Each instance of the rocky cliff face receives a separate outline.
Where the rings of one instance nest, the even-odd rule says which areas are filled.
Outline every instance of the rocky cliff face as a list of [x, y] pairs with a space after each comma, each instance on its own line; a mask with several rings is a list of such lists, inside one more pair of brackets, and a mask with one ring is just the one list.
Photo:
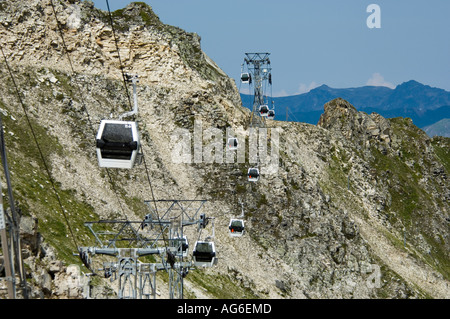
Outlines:
[[[73, 253], [78, 246], [91, 246], [95, 241], [82, 223], [102, 219], [142, 220], [149, 210], [143, 201], [153, 199], [144, 164], [129, 170], [103, 170], [97, 164], [94, 139], [100, 119], [116, 116], [129, 110], [129, 103], [122, 79], [121, 65], [125, 72], [138, 75], [139, 124], [146, 163], [155, 199], [208, 199], [204, 212], [215, 219], [215, 239], [219, 260], [214, 268], [193, 271], [184, 279], [186, 298], [449, 298], [449, 186], [447, 175], [450, 169], [449, 138], [429, 138], [406, 119], [385, 119], [378, 115], [359, 112], [345, 100], [337, 99], [326, 104], [318, 125], [272, 121], [270, 125], [279, 132], [279, 159], [275, 169], [262, 165], [262, 179], [256, 184], [247, 182], [248, 156], [245, 163], [180, 163], [173, 160], [174, 142], [173, 133], [181, 129], [192, 133], [197, 122], [204, 128], [231, 129], [247, 136], [250, 113], [242, 107], [235, 83], [201, 51], [199, 36], [161, 23], [150, 7], [137, 2], [113, 13], [115, 35], [107, 13], [95, 9], [90, 1], [54, 1], [57, 21], [50, 1], [27, 1], [0, 1], [2, 47], [13, 72], [24, 107], [20, 104], [5, 63], [1, 62], [0, 101], [15, 197], [22, 212], [26, 237], [24, 256], [33, 298], [83, 298], [87, 292], [87, 270]], [[98, 298], [114, 298], [115, 282], [94, 277], [89, 295]], [[240, 215], [243, 207], [247, 232], [242, 238], [230, 238], [227, 231], [230, 218]], [[63, 213], [52, 189], [39, 151], [30, 131], [28, 115], [66, 214]], [[167, 298], [165, 276], [159, 276], [157, 285], [160, 297]]]

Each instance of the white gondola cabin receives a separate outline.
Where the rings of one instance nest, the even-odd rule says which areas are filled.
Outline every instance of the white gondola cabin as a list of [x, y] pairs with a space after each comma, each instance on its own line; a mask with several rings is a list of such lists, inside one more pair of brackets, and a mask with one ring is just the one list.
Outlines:
[[268, 105], [260, 105], [259, 110], [261, 116], [263, 116], [267, 117], [269, 112], [269, 108]]
[[117, 168], [133, 168], [137, 157], [140, 145], [139, 135], [136, 122], [131, 121], [109, 120], [102, 120], [96, 138], [96, 149], [98, 161], [100, 167]]
[[275, 115], [275, 111], [272, 109], [273, 110], [269, 110], [267, 117], [269, 119], [274, 119]]
[[248, 73], [242, 73], [241, 75], [241, 79], [242, 83], [250, 83], [250, 74]]
[[194, 266], [201, 267], [211, 267], [215, 264], [216, 256], [216, 252], [214, 242], [204, 241], [197, 241], [194, 248], [193, 253], [193, 260]]
[[249, 168], [248, 173], [248, 181], [250, 181], [255, 182], [259, 180], [259, 176], [260, 176], [258, 168]]
[[229, 150], [237, 150], [238, 146], [238, 140], [239, 139], [233, 137], [229, 138], [227, 142], [227, 147], [228, 145]]
[[230, 236], [235, 237], [240, 237], [243, 235], [245, 227], [244, 226], [244, 221], [239, 219], [231, 219], [229, 225], [229, 232]]

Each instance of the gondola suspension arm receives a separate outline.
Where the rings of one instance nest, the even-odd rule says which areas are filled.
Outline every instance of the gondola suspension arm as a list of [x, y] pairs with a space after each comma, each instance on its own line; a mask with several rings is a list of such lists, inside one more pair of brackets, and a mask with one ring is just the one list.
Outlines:
[[131, 81], [133, 86], [133, 94], [134, 106], [132, 111], [124, 113], [119, 116], [119, 120], [122, 120], [122, 118], [127, 117], [134, 116], [132, 115], [137, 115], [138, 111], [137, 92], [137, 84], [139, 81], [138, 76], [136, 75], [131, 75], [127, 73], [126, 75], [125, 73], [126, 81]]

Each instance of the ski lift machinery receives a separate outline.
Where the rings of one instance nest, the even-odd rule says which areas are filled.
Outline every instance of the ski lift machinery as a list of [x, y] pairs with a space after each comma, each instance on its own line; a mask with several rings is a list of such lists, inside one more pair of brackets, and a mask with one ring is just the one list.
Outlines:
[[138, 109], [137, 101], [136, 84], [139, 81], [137, 75], [131, 76], [133, 75], [126, 74], [126, 80], [133, 82], [134, 107], [132, 111], [120, 115], [118, 120], [101, 120], [98, 132], [96, 138], [96, 150], [99, 167], [116, 168], [123, 168], [130, 169], [134, 167], [135, 163], [140, 161], [141, 155], [139, 154], [140, 144], [140, 140], [137, 122], [133, 121], [125, 121], [121, 118], [138, 114], [137, 113]]

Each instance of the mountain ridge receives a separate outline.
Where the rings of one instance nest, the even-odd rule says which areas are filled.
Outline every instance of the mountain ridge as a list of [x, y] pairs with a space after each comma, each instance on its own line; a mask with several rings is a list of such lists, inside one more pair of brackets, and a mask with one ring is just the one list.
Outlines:
[[[431, 125], [445, 118], [450, 118], [450, 93], [446, 90], [425, 85], [414, 80], [409, 80], [398, 85], [395, 89], [379, 86], [366, 86], [340, 89], [332, 88], [324, 84], [305, 93], [286, 97], [272, 97], [277, 114], [277, 119], [282, 120], [286, 120], [286, 108], [288, 108], [288, 119], [296, 121], [301, 121], [312, 124], [317, 123], [324, 104], [332, 99], [340, 97], [357, 106], [359, 111], [376, 112], [388, 118], [399, 117], [410, 117], [417, 126], [421, 128]], [[244, 104], [248, 109], [252, 106], [251, 96], [240, 94]], [[445, 132], [442, 134], [448, 134], [449, 132]]]

